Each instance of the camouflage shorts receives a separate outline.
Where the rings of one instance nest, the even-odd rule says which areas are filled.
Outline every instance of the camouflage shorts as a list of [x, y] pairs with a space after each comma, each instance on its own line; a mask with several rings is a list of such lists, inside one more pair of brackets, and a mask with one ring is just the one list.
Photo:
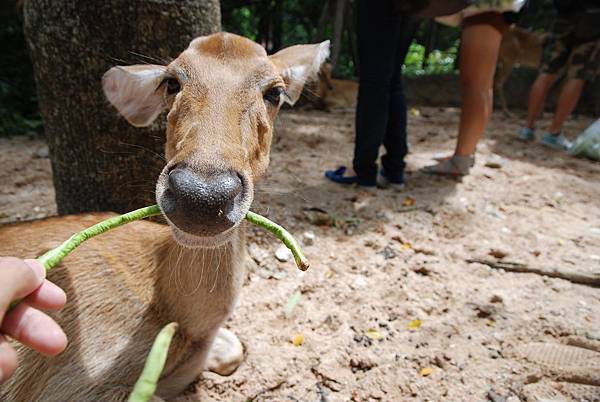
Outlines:
[[546, 41], [542, 58], [541, 69], [542, 72], [553, 74], [561, 72], [566, 68], [566, 78], [572, 78], [593, 81], [600, 71], [600, 39], [585, 42], [581, 42], [574, 39], [572, 33], [573, 29], [567, 22], [559, 20], [556, 21], [550, 34]]

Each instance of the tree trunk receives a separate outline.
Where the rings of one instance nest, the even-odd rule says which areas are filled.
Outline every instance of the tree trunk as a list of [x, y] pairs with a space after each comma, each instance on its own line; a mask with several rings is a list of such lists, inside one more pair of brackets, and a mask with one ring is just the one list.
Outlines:
[[359, 64], [358, 55], [357, 43], [356, 26], [356, 6], [355, 2], [349, 2], [346, 8], [347, 10], [345, 19], [347, 27], [346, 30], [348, 43], [348, 47], [353, 65], [353, 71], [352, 75], [357, 78], [358, 74], [358, 62]]
[[282, 48], [283, 30], [284, 0], [275, 0], [274, 10], [272, 14], [273, 18], [272, 27], [272, 43], [271, 52], [274, 53]]
[[325, 0], [323, 4], [323, 8], [318, 21], [317, 28], [316, 38], [316, 42], [320, 42], [326, 39], [326, 29], [330, 19], [330, 0]]
[[25, 21], [24, 28], [34, 67], [40, 106], [51, 159], [58, 212], [62, 214], [101, 210], [123, 212], [154, 202], [155, 182], [164, 163], [162, 157], [164, 150], [164, 119], [159, 118], [156, 123], [145, 129], [131, 127], [105, 100], [101, 86], [101, 76], [113, 65], [143, 63], [164, 64], [176, 57], [193, 38], [220, 30], [220, 9], [218, 0], [182, 0], [175, 2], [168, 0], [111, 0], [102, 2], [82, 0], [27, 0], [25, 7]]
[[438, 28], [438, 24], [432, 19], [427, 22], [426, 35], [426, 42], [424, 51], [423, 62], [422, 68], [425, 69], [428, 65], [428, 60], [431, 53], [436, 47], [436, 41]]
[[264, 0], [259, 3], [257, 10], [259, 15], [258, 30], [258, 42], [266, 49], [268, 53], [271, 53], [270, 48], [270, 34], [271, 24], [270, 26], [271, 18], [271, 0]]
[[333, 30], [332, 41], [331, 46], [332, 52], [331, 59], [332, 69], [333, 71], [336, 67], [340, 52], [341, 48], [344, 20], [346, 0], [336, 0], [335, 4], [335, 8], [333, 24]]

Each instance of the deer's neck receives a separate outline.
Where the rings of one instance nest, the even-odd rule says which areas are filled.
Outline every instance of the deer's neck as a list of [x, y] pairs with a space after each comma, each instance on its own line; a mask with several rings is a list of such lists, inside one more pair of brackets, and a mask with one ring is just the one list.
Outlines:
[[180, 246], [170, 235], [163, 240], [162, 246], [157, 248], [157, 270], [155, 292], [155, 305], [160, 311], [161, 315], [166, 315], [169, 320], [176, 321], [191, 335], [200, 337], [222, 323], [230, 314], [243, 281], [245, 252], [244, 231], [243, 227], [235, 230], [228, 242], [216, 248], [209, 249], [205, 248], [191, 249]]

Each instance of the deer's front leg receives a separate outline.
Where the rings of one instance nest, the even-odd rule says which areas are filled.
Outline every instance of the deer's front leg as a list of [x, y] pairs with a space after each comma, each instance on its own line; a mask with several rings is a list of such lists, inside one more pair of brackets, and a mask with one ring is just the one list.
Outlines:
[[227, 329], [220, 328], [215, 337], [207, 358], [207, 369], [220, 375], [225, 376], [231, 375], [237, 369], [244, 359], [244, 354], [243, 347], [237, 336]]
[[[117, 387], [105, 391], [99, 394], [90, 396], [91, 397], [85, 400], [93, 401], [114, 402], [126, 402], [128, 399], [133, 388], [131, 387]], [[150, 398], [149, 402], [165, 402], [161, 397], [154, 395]]]

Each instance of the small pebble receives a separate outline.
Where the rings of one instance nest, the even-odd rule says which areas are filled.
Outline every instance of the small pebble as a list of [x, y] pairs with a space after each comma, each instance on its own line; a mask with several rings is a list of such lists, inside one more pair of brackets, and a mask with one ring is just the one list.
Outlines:
[[292, 257], [292, 253], [291, 252], [287, 247], [282, 245], [276, 250], [275, 255], [276, 259], [281, 262], [285, 262], [289, 261]]
[[307, 231], [303, 233], [302, 240], [303, 244], [307, 246], [310, 246], [314, 244], [316, 237], [313, 231]]

